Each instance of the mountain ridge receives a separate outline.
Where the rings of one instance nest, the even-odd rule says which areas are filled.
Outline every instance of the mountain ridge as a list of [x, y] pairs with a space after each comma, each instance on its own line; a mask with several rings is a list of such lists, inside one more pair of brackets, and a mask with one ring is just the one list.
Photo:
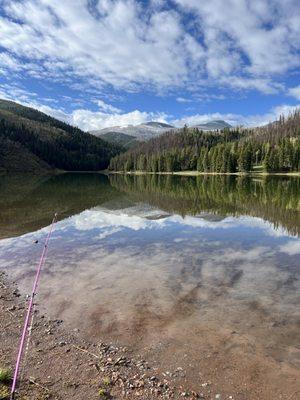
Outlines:
[[117, 126], [109, 127], [98, 130], [93, 130], [88, 133], [90, 133], [97, 137], [100, 137], [108, 133], [119, 133], [124, 134], [135, 137], [139, 141], [144, 141], [159, 136], [169, 130], [175, 129], [175, 127], [171, 125], [164, 123], [156, 121], [151, 121], [137, 125]]
[[[105, 140], [105, 135], [109, 135], [109, 141], [113, 144], [112, 138], [115, 134], [118, 141], [119, 140], [126, 142], [126, 138], [121, 137], [122, 134], [136, 138], [137, 141], [147, 141], [154, 138], [159, 136], [169, 131], [177, 132], [180, 128], [174, 126], [163, 122], [155, 121], [151, 121], [136, 125], [131, 124], [126, 126], [114, 126], [105, 128], [98, 130], [94, 130], [90, 131], [90, 133]], [[195, 129], [206, 131], [214, 131], [223, 129], [227, 128], [229, 129], [233, 127], [225, 121], [221, 120], [211, 120], [201, 124], [190, 126], [190, 128]]]
[[122, 147], [110, 144], [103, 140], [80, 130], [80, 129], [67, 124], [30, 107], [27, 107], [11, 101], [0, 99], [0, 170], [8, 172], [48, 172], [55, 169], [66, 170], [101, 170], [107, 167], [111, 157], [122, 151]]

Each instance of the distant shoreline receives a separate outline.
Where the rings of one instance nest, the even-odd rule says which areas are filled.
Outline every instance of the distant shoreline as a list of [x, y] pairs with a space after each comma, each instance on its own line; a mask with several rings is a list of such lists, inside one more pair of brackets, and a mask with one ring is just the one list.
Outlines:
[[245, 172], [225, 173], [215, 172], [210, 172], [188, 171], [162, 172], [137, 171], [126, 171], [128, 172], [120, 171], [98, 171], [107, 174], [136, 175], [164, 175], [187, 176], [192, 176], [215, 175], [222, 175], [245, 176], [268, 176], [272, 175], [283, 176], [293, 176], [300, 177], [300, 172], [261, 172], [257, 171]]
[[191, 176], [221, 175], [234, 176], [289, 176], [300, 177], [300, 172], [263, 172], [258, 171], [229, 173], [213, 172], [186, 171], [162, 172], [138, 171], [126, 171], [128, 172], [120, 171], [99, 170], [93, 171], [91, 170], [87, 171], [65, 170], [54, 169], [46, 172], [20, 171], [6, 171], [0, 170], [0, 176], [9, 175], [38, 175], [49, 176], [72, 173], [73, 174], [92, 174], [115, 175], [117, 174], [122, 175], [134, 175], [138, 176], [145, 175], [158, 175]]

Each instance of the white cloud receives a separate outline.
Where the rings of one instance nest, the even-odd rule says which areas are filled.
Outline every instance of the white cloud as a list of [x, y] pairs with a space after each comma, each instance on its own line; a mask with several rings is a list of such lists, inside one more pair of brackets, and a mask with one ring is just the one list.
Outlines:
[[[89, 11], [85, 2], [79, 0], [73, 1], [45, 0], [41, 1], [29, 0], [18, 2], [6, 0], [4, 7], [9, 18], [1, 17], [0, 22], [1, 45], [16, 56], [33, 59], [39, 66], [41, 75], [49, 73], [65, 78], [74, 75], [78, 77], [91, 78], [96, 85], [108, 84], [129, 89], [139, 84], [148, 85], [179, 85], [188, 73], [186, 60], [193, 56], [190, 51], [192, 47], [193, 39], [182, 27], [179, 15], [174, 11], [160, 11], [154, 8], [149, 16], [138, 2], [132, 0], [100, 1], [96, 10]], [[201, 45], [194, 44], [200, 50]]]
[[165, 122], [164, 114], [160, 113], [148, 112], [136, 110], [126, 113], [121, 114], [119, 113], [105, 113], [101, 111], [95, 112], [85, 109], [80, 109], [73, 111], [70, 117], [72, 124], [78, 126], [84, 130], [95, 130], [108, 127], [117, 126], [137, 125], [146, 122], [150, 120], [154, 120], [158, 121]]
[[191, 126], [207, 122], [213, 120], [224, 120], [234, 126], [241, 125], [252, 127], [265, 125], [278, 119], [282, 115], [287, 116], [294, 111], [300, 108], [300, 104], [295, 105], [281, 105], [273, 108], [268, 112], [264, 114], [250, 115], [244, 115], [231, 113], [227, 113], [223, 114], [218, 112], [206, 114], [197, 114], [188, 116], [178, 119], [171, 121], [174, 125], [178, 126], [182, 126], [186, 125]]
[[281, 251], [288, 254], [289, 255], [295, 255], [300, 254], [300, 241], [298, 240], [292, 240], [294, 241], [290, 241], [280, 247], [280, 251]]
[[289, 95], [293, 96], [294, 97], [298, 100], [300, 100], [300, 85], [297, 86], [289, 89]]
[[[175, 0], [179, 7], [170, 8], [166, 2], [153, 0], [147, 5], [135, 0], [101, 0], [97, 2], [88, 2], [80, 0], [22, 0], [17, 2], [13, 0], [2, 0], [4, 13], [0, 18], [0, 31], [1, 45], [7, 52], [0, 57], [0, 73], [21, 70], [38, 79], [54, 79], [84, 91], [87, 87], [96, 90], [109, 85], [131, 91], [153, 88], [157, 91], [176, 86], [203, 86], [208, 83], [214, 86], [222, 85], [243, 90], [254, 89], [268, 94], [283, 90], [283, 86], [277, 82], [277, 75], [299, 67], [300, 31], [300, 8], [297, 0], [254, 0], [250, 2], [245, 0], [229, 0], [225, 7], [223, 0], [200, 1], [196, 0]], [[182, 17], [189, 11], [189, 21]]]
[[[16, 101], [26, 106], [32, 107], [37, 109], [60, 120], [76, 126], [86, 131], [97, 130], [104, 128], [115, 126], [121, 126], [136, 125], [150, 121], [158, 121], [172, 124], [177, 127], [181, 127], [185, 125], [191, 126], [207, 122], [213, 120], [224, 120], [233, 126], [242, 125], [252, 127], [265, 125], [276, 120], [282, 115], [287, 116], [297, 109], [300, 109], [300, 104], [293, 105], [283, 104], [273, 108], [265, 114], [246, 115], [231, 113], [221, 113], [217, 112], [202, 114], [194, 114], [175, 119], [171, 116], [163, 112], [149, 112], [138, 110], [134, 110], [126, 113], [119, 109], [101, 100], [93, 101], [99, 106], [99, 110], [94, 111], [84, 108], [75, 108], [71, 113], [61, 108], [57, 108], [57, 100], [50, 98], [38, 98], [37, 94], [33, 92], [29, 92], [22, 88], [16, 85], [0, 84], [0, 97], [9, 100]], [[188, 103], [189, 99], [178, 97], [176, 100], [183, 103]], [[224, 99], [223, 95], [216, 95], [212, 98]], [[79, 103], [73, 105], [78, 107]], [[51, 106], [46, 103], [53, 103]], [[68, 98], [66, 100], [73, 100]]]
[[[68, 112], [61, 108], [56, 108], [56, 99], [42, 98], [37, 101], [37, 94], [33, 92], [29, 92], [15, 85], [0, 84], [0, 98], [18, 102], [25, 106], [32, 107], [46, 114], [80, 128], [86, 131], [96, 130], [113, 126], [119, 126], [136, 125], [153, 120], [163, 122], [167, 122], [168, 117], [165, 113], [159, 112], [147, 112], [138, 110], [134, 110], [127, 113], [124, 113], [119, 109], [101, 100], [95, 101], [99, 108], [97, 111], [93, 111], [83, 108], [77, 108], [71, 112]], [[54, 107], [43, 103], [53, 103]]]
[[212, 0], [208, 2], [201, 2], [197, 0], [176, 0], [183, 9], [197, 13], [201, 32], [204, 36], [204, 41], [208, 49], [207, 56], [207, 71], [216, 78], [223, 74], [227, 75], [236, 71], [247, 72], [256, 76], [275, 73], [282, 73], [292, 68], [299, 66], [299, 58], [297, 54], [300, 44], [300, 9], [298, 0], [288, 0], [283, 2], [278, 0], [255, 0], [250, 2], [245, 0], [228, 0], [224, 6], [224, 0]]
[[96, 103], [99, 107], [99, 108], [105, 112], [114, 113], [120, 113], [121, 111], [121, 110], [111, 105], [106, 103], [102, 100], [97, 100]]
[[70, 113], [68, 113], [61, 109], [53, 108], [49, 106], [41, 105], [34, 103], [27, 103], [24, 105], [32, 106], [45, 113], [70, 124], [78, 127], [85, 131], [97, 130], [108, 127], [119, 126], [137, 125], [152, 120], [163, 122], [166, 122], [166, 116], [162, 113], [147, 112], [136, 110], [126, 113], [117, 113], [98, 111], [93, 111], [86, 109], [77, 109]]
[[176, 100], [177, 102], [182, 103], [188, 103], [192, 102], [192, 100], [187, 98], [181, 97], [177, 97]]
[[7, 70], [15, 71], [19, 71], [22, 69], [22, 65], [20, 63], [16, 58], [12, 56], [9, 53], [3, 52], [1, 53], [0, 54], [0, 71], [4, 71], [2, 72], [6, 74]]

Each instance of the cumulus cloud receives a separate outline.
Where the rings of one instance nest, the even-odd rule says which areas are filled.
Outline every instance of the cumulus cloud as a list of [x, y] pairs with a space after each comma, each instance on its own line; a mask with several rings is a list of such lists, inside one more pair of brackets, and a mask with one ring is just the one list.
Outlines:
[[[26, 90], [15, 85], [4, 84], [0, 86], [0, 98], [18, 102], [25, 106], [32, 107], [46, 114], [65, 122], [78, 127], [86, 131], [91, 131], [113, 126], [121, 126], [136, 125], [154, 120], [161, 122], [167, 122], [169, 116], [162, 112], [150, 112], [135, 110], [125, 113], [121, 110], [101, 100], [94, 101], [98, 106], [98, 110], [94, 111], [84, 108], [76, 108], [69, 113], [65, 109], [57, 107], [57, 100], [50, 98], [38, 98], [37, 94]], [[52, 105], [46, 104], [51, 102]]]
[[[134, 0], [104, 0], [94, 1], [72, 0], [2, 0], [0, 15], [0, 73], [8, 83], [0, 86], [0, 96], [38, 109], [86, 130], [94, 130], [117, 125], [139, 124], [151, 120], [169, 122], [178, 126], [193, 125], [213, 119], [223, 119], [232, 124], [253, 126], [262, 125], [274, 120], [281, 114], [287, 114], [298, 105], [280, 105], [261, 115], [243, 115], [235, 113], [197, 113], [175, 119], [164, 112], [150, 112], [136, 107], [125, 111], [115, 106], [115, 100], [104, 93], [145, 93], [153, 90], [157, 93], [173, 93], [178, 103], [187, 104], [202, 101], [222, 100], [231, 95], [229, 91], [243, 95], [245, 91], [254, 90], [266, 94], [284, 93], [300, 100], [300, 85], [286, 89], [281, 79], [300, 66], [300, 9], [298, 0], [252, 0], [228, 0], [225, 8], [223, 0], [213, 0], [206, 2], [195, 0], [175, 0], [171, 2], [156, 0], [145, 2]], [[61, 101], [41, 97], [23, 87], [16, 87], [16, 81], [23, 82], [26, 78], [39, 80], [45, 87], [49, 81], [68, 86], [72, 90], [91, 95], [90, 102], [97, 105], [97, 109], [89, 107], [88, 101], [70, 98], [66, 111]], [[184, 96], [175, 91], [178, 87], [185, 87]]]
[[47, 114], [81, 128], [86, 131], [90, 131], [115, 126], [121, 126], [136, 125], [150, 121], [156, 121], [169, 123], [177, 127], [192, 126], [208, 122], [214, 120], [223, 120], [234, 126], [240, 126], [253, 127], [262, 126], [279, 119], [280, 116], [287, 116], [296, 110], [300, 108], [300, 104], [292, 105], [281, 105], [273, 108], [268, 112], [264, 114], [250, 115], [246, 115], [230, 113], [218, 113], [220, 112], [201, 114], [194, 114], [177, 119], [173, 119], [168, 115], [162, 112], [150, 112], [135, 110], [127, 113], [113, 112], [93, 111], [86, 109], [77, 109], [70, 113], [67, 113], [60, 109], [53, 108], [47, 105], [40, 105], [35, 102], [31, 102], [26, 105], [32, 106]]
[[99, 108], [105, 112], [114, 113], [120, 113], [121, 111], [121, 110], [111, 105], [106, 103], [102, 100], [97, 100], [96, 103], [99, 107]]
[[297, 53], [300, 43], [300, 8], [297, 0], [280, 1], [276, 0], [254, 0], [250, 2], [245, 0], [228, 0], [225, 7], [223, 0], [212, 0], [208, 2], [201, 2], [197, 0], [175, 0], [182, 8], [198, 15], [201, 32], [204, 36], [204, 42], [208, 49], [206, 62], [208, 73], [216, 77], [222, 74], [228, 75], [230, 73], [241, 72], [241, 68], [253, 75], [269, 75], [273, 73], [282, 73], [291, 68], [299, 66], [299, 58]]
[[[80, 0], [23, 0], [19, 1], [3, 0], [3, 13], [0, 17], [0, 35], [3, 52], [0, 57], [0, 73], [20, 70], [35, 78], [60, 80], [72, 87], [98, 89], [111, 85], [116, 88], [135, 92], [141, 88], [160, 90], [177, 86], [222, 85], [244, 90], [253, 89], [266, 93], [274, 93], [283, 89], [275, 77], [299, 66], [300, 32], [300, 8], [297, 0], [280, 1], [276, 0], [228, 1], [225, 8], [222, 0], [203, 2], [196, 0], [177, 0], [171, 4], [156, 0], [147, 4], [136, 0], [101, 0], [93, 3]], [[189, 16], [189, 23], [184, 19], [187, 12]]]
[[280, 247], [280, 251], [281, 251], [288, 254], [288, 255], [292, 255], [291, 256], [300, 254], [300, 241], [295, 240], [291, 240], [293, 241], [290, 241]]
[[106, 113], [99, 111], [94, 112], [87, 109], [77, 109], [71, 113], [68, 117], [73, 125], [78, 126], [84, 130], [88, 131], [95, 130], [108, 127], [117, 126], [137, 125], [151, 120], [154, 120], [162, 122], [166, 122], [165, 118], [163, 113], [148, 112], [136, 110], [126, 113]]
[[127, 113], [113, 112], [93, 111], [86, 109], [77, 109], [70, 113], [68, 113], [64, 110], [55, 108], [45, 105], [40, 105], [36, 103], [25, 104], [31, 106], [32, 106], [45, 113], [70, 124], [78, 127], [86, 131], [90, 131], [97, 130], [108, 127], [119, 126], [137, 125], [149, 121], [153, 120], [162, 122], [166, 122], [166, 115], [163, 113], [148, 112], [136, 110]]
[[173, 120], [172, 123], [177, 126], [181, 127], [185, 125], [191, 126], [207, 122], [213, 120], [224, 120], [234, 126], [242, 125], [251, 127], [262, 126], [279, 119], [281, 115], [287, 116], [296, 110], [300, 108], [300, 103], [295, 105], [281, 105], [273, 108], [268, 112], [264, 114], [250, 115], [245, 115], [230, 113], [220, 113], [218, 112], [206, 114], [196, 114]]
[[177, 97], [176, 100], [178, 103], [188, 103], [192, 102], [192, 100], [187, 98], [181, 97]]
[[[57, 100], [50, 98], [39, 98], [35, 92], [30, 92], [16, 85], [4, 84], [0, 86], [0, 97], [9, 100], [17, 101], [23, 105], [35, 108], [58, 119], [80, 128], [86, 131], [98, 130], [104, 128], [115, 126], [121, 126], [136, 125], [150, 121], [156, 121], [169, 123], [177, 127], [182, 127], [185, 125], [191, 126], [207, 122], [213, 120], [224, 120], [234, 126], [245, 126], [252, 127], [265, 125], [278, 119], [282, 115], [287, 116], [296, 110], [300, 108], [300, 103], [295, 105], [284, 104], [274, 107], [264, 114], [246, 115], [231, 113], [224, 113], [216, 112], [200, 114], [194, 114], [175, 119], [171, 116], [163, 112], [150, 112], [138, 110], [123, 112], [118, 108], [99, 99], [94, 101], [98, 106], [98, 110], [94, 111], [86, 108], [75, 108], [73, 111], [69, 112], [62, 108], [57, 107]], [[180, 103], [189, 103], [189, 99], [179, 97], [175, 100]], [[225, 99], [222, 95], [212, 95], [214, 99]], [[209, 99], [208, 95], [204, 98]]]
[[75, 75], [79, 77], [92, 78], [95, 85], [110, 84], [117, 87], [129, 89], [139, 84], [148, 85], [177, 85], [188, 75], [187, 60], [194, 57], [190, 50], [201, 48], [183, 28], [180, 22], [179, 14], [172, 10], [162, 11], [155, 8], [147, 13], [137, 1], [129, 0], [112, 1], [108, 0], [98, 2], [96, 7], [87, 7], [87, 3], [80, 0], [73, 1], [45, 0], [41, 1], [27, 0], [18, 2], [5, 0], [4, 5], [6, 16], [1, 17], [0, 26], [1, 45], [15, 56], [33, 59], [39, 66], [41, 75], [52, 74], [63, 77]]
[[300, 100], [300, 85], [297, 86], [289, 89], [289, 96], [290, 94], [292, 96], [298, 100]]

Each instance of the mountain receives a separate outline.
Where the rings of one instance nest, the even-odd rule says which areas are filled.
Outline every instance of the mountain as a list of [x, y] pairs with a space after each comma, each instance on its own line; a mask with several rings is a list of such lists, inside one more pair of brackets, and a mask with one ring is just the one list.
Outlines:
[[105, 142], [101, 139], [80, 130], [80, 129], [67, 124], [32, 108], [23, 106], [14, 102], [5, 100], [0, 100], [0, 170], [11, 172], [17, 171], [24, 172], [42, 172], [49, 171], [53, 169], [70, 170], [101, 170], [108, 166], [110, 158], [122, 151], [122, 147]]
[[[151, 121], [149, 122], [137, 125], [129, 125], [124, 127], [118, 126], [110, 127], [99, 130], [90, 131], [90, 133], [107, 141], [110, 143], [121, 145], [126, 149], [130, 149], [137, 145], [139, 141], [147, 141], [153, 138], [160, 136], [166, 132], [170, 131], [175, 132], [179, 129], [172, 125], [160, 122]], [[214, 131], [226, 128], [232, 128], [232, 126], [223, 120], [214, 120], [201, 124], [190, 127], [205, 131]], [[132, 141], [129, 137], [133, 137], [137, 140]]]
[[105, 133], [100, 136], [101, 139], [106, 141], [106, 142], [122, 146], [126, 150], [134, 147], [138, 144], [138, 140], [133, 136], [125, 134], [126, 133], [116, 132], [111, 131], [106, 133]]
[[193, 128], [197, 128], [200, 130], [206, 131], [210, 131], [221, 130], [227, 128], [232, 128], [232, 126], [230, 124], [223, 120], [213, 120], [202, 124], [198, 124], [191, 127]]
[[145, 141], [155, 137], [159, 136], [169, 130], [176, 129], [174, 126], [165, 123], [157, 122], [148, 122], [143, 124], [135, 125], [129, 125], [124, 127], [118, 126], [111, 127], [98, 130], [90, 131], [90, 133], [98, 137], [102, 137], [104, 134], [111, 133], [120, 133], [135, 137], [139, 141]]

